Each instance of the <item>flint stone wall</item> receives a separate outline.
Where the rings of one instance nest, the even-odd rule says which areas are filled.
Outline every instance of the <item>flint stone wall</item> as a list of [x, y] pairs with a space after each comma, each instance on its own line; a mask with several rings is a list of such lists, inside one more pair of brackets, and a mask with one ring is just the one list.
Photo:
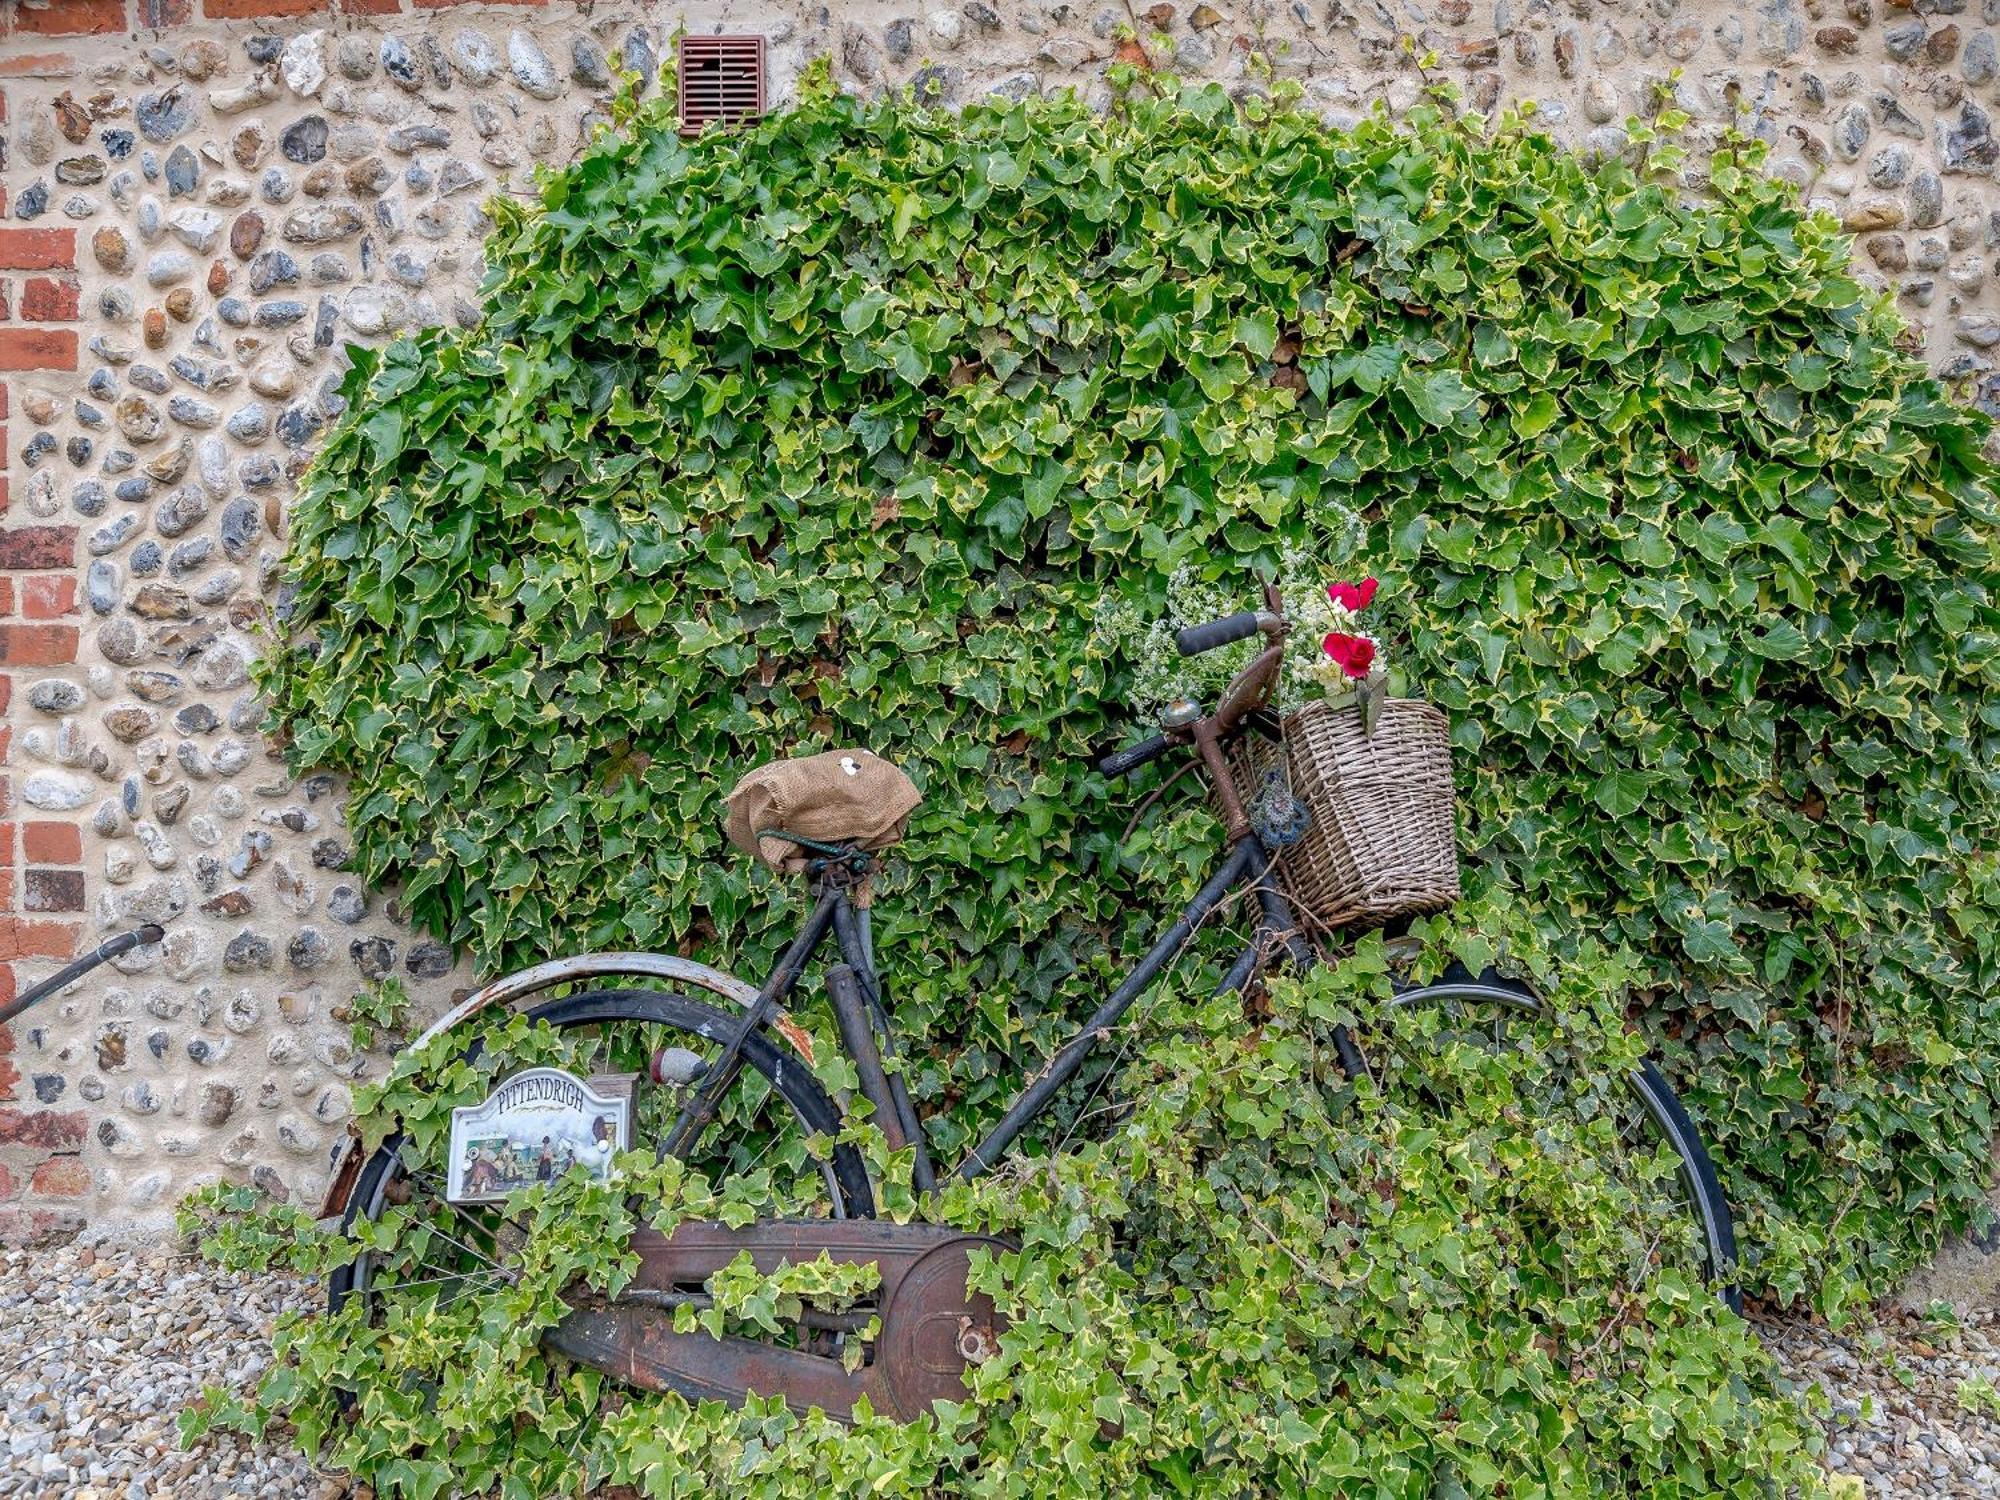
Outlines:
[[0, 0], [0, 708], [0, 995], [10, 995], [107, 933], [156, 919], [170, 935], [0, 1031], [0, 1239], [163, 1231], [181, 1194], [219, 1176], [316, 1203], [356, 1085], [383, 1065], [350, 1045], [344, 1005], [367, 982], [394, 975], [432, 1013], [471, 982], [465, 963], [402, 923], [392, 894], [367, 891], [351, 872], [341, 784], [327, 775], [293, 779], [263, 740], [247, 672], [279, 577], [288, 496], [339, 402], [343, 349], [427, 324], [474, 324], [487, 198], [528, 192], [534, 167], [568, 161], [598, 123], [619, 66], [653, 75], [678, 29], [764, 34], [774, 103], [819, 54], [857, 91], [910, 86], [941, 105], [1070, 86], [1101, 102], [1110, 63], [1137, 60], [1250, 92], [1291, 77], [1329, 120], [1411, 105], [1427, 77], [1453, 78], [1479, 110], [1532, 98], [1553, 132], [1600, 156], [1624, 148], [1624, 121], [1671, 101], [1691, 114], [1698, 148], [1732, 124], [1773, 143], [1772, 166], [1858, 233], [1858, 270], [1894, 294], [1928, 359], [1975, 400], [2000, 400], [1993, 266], [2000, 239], [1993, 132], [2000, 0], [1725, 4], [1712, 0], [1244, 0], [1234, 5], [1059, 3], [461, 5], [433, 0]]

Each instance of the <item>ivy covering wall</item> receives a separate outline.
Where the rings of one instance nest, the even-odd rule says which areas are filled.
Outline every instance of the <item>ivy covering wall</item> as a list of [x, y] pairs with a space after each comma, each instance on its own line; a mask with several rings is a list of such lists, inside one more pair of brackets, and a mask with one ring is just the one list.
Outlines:
[[905, 766], [927, 796], [878, 909], [879, 939], [938, 1155], [952, 1158], [1153, 928], [1130, 917], [1179, 902], [1220, 847], [1212, 818], [1182, 798], [1119, 848], [1131, 796], [1086, 769], [1086, 747], [1143, 730], [1120, 704], [1133, 665], [1099, 625], [1111, 601], [1157, 615], [1176, 569], [1251, 591], [1287, 543], [1386, 582], [1375, 609], [1409, 682], [1453, 717], [1469, 891], [1529, 911], [1554, 960], [1598, 972], [1578, 944], [1603, 943], [1623, 1001], [1704, 1125], [1738, 1209], [1752, 1287], [1834, 1303], [1889, 1282], [1975, 1212], [1985, 1180], [2000, 1031], [1996, 978], [1994, 513], [1980, 417], [1955, 405], [1896, 347], [1898, 320], [1849, 279], [1846, 240], [1727, 150], [1698, 198], [1671, 187], [1669, 140], [1593, 171], [1519, 123], [1467, 129], [1442, 110], [1332, 133], [1305, 115], [1207, 90], [1134, 93], [1106, 119], [1068, 98], [941, 113], [817, 94], [743, 132], [686, 142], [656, 110], [607, 136], [526, 208], [500, 205], [485, 325], [356, 354], [348, 414], [331, 436], [294, 513], [295, 596], [264, 677], [296, 762], [348, 773], [358, 859], [434, 931], [475, 945], [489, 967], [593, 947], [667, 947], [754, 971], [793, 914], [721, 837], [720, 796], [744, 770], [786, 752], [863, 742]]

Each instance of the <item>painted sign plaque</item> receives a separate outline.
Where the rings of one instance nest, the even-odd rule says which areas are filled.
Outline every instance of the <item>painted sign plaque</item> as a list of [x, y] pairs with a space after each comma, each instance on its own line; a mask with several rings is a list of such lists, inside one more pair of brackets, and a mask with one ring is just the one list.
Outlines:
[[453, 1109], [447, 1199], [461, 1203], [498, 1202], [515, 1190], [558, 1179], [577, 1164], [601, 1180], [608, 1180], [615, 1153], [629, 1147], [632, 1075], [601, 1075], [586, 1081], [560, 1069], [545, 1067], [526, 1070], [503, 1081], [481, 1105]]

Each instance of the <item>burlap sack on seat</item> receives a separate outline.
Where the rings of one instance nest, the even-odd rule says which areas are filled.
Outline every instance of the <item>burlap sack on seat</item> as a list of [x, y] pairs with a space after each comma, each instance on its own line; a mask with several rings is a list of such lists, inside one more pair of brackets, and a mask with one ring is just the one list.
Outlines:
[[767, 830], [779, 829], [830, 843], [849, 843], [868, 851], [897, 843], [921, 798], [915, 786], [900, 769], [870, 751], [840, 750], [768, 763], [745, 776], [727, 796], [726, 832], [731, 843], [785, 873], [802, 871], [811, 856], [798, 845], [784, 838], [758, 837]]

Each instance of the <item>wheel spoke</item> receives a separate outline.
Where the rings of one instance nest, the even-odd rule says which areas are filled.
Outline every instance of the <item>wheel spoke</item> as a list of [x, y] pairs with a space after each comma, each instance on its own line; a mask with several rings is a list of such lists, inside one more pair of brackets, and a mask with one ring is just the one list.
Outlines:
[[[1508, 1071], [1516, 1108], [1524, 1109], [1537, 1151], [1595, 1159], [1610, 1171], [1617, 1212], [1630, 1217], [1630, 1237], [1621, 1249], [1637, 1272], [1654, 1263], [1680, 1264], [1710, 1276], [1719, 1270], [1716, 1242], [1711, 1242], [1711, 1218], [1726, 1224], [1726, 1206], [1718, 1206], [1677, 1138], [1687, 1127], [1669, 1128], [1655, 1110], [1679, 1107], [1657, 1104], [1658, 1081], [1636, 1073], [1626, 1084], [1589, 1070], [1589, 1064], [1561, 1037], [1546, 1030], [1531, 998], [1516, 1002], [1448, 990], [1434, 997], [1415, 992], [1436, 1014], [1436, 1028], [1422, 1031], [1424, 1055], [1441, 1055], [1454, 1046], [1469, 1046], [1499, 1061], [1518, 1054], [1526, 1065]], [[1415, 1092], [1430, 1104], [1450, 1109], [1458, 1103], [1456, 1085], [1418, 1061]]]
[[461, 1283], [486, 1282], [506, 1279], [503, 1271], [491, 1270], [453, 1273], [410, 1280], [387, 1282], [370, 1282], [367, 1287], [373, 1294], [384, 1295], [420, 1287], [450, 1283]]
[[443, 1239], [483, 1262], [497, 1271], [501, 1270], [499, 1263], [476, 1248], [450, 1235], [433, 1223], [427, 1223], [422, 1226], [426, 1231]]
[[475, 1231], [487, 1234], [497, 1239], [501, 1226], [510, 1227], [525, 1239], [529, 1232], [526, 1226], [517, 1219], [502, 1212], [496, 1204], [487, 1207], [501, 1220], [499, 1225], [479, 1223], [465, 1206], [452, 1201], [447, 1197], [448, 1179], [442, 1174], [427, 1168], [410, 1169], [408, 1174], [412, 1180], [426, 1181], [438, 1185], [438, 1200]]

